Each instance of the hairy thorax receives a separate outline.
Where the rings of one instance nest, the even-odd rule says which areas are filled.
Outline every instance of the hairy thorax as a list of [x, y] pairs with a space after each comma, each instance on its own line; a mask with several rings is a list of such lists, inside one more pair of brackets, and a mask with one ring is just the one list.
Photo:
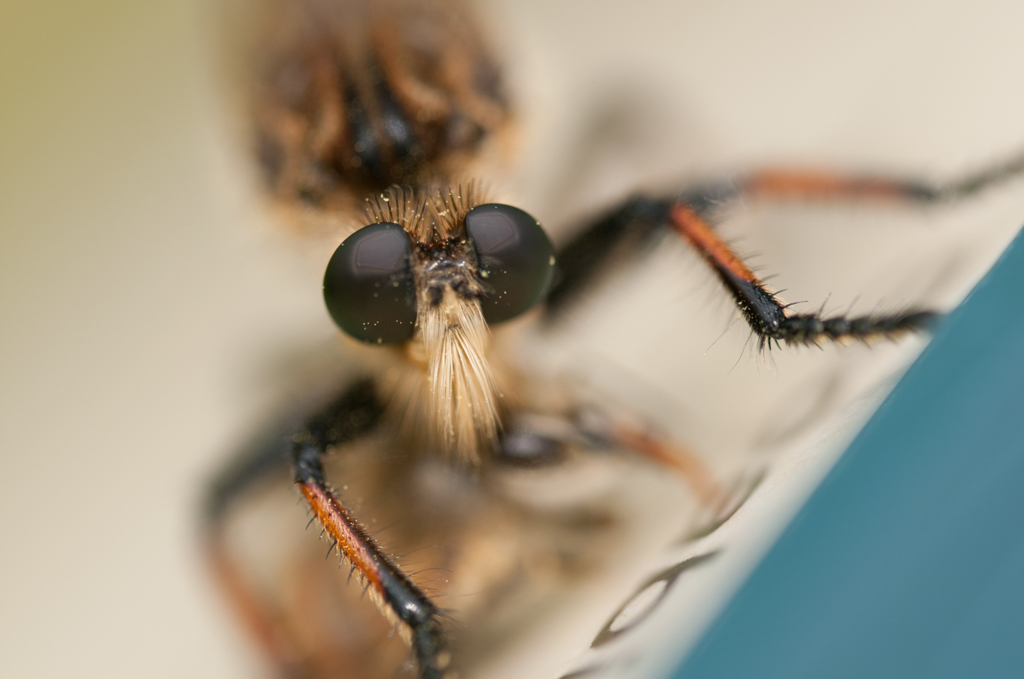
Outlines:
[[505, 125], [510, 117], [497, 68], [465, 12], [452, 12], [448, 2], [324, 2], [320, 0], [297, 0], [293, 3], [275, 3], [265, 17], [272, 29], [256, 51], [259, 62], [252, 100], [257, 128], [258, 153], [266, 182], [279, 199], [325, 210], [347, 209], [395, 184], [418, 186], [437, 184], [463, 172]]

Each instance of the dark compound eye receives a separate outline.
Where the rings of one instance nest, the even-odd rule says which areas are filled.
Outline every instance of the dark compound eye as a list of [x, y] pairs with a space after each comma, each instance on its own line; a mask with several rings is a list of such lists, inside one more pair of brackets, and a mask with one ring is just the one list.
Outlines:
[[483, 204], [469, 211], [465, 219], [466, 228], [477, 254], [485, 284], [490, 289], [481, 302], [483, 314], [488, 323], [499, 323], [522, 314], [542, 299], [549, 289], [554, 273], [554, 250], [547, 236], [537, 220], [521, 209], [501, 204]]
[[368, 343], [381, 344], [397, 344], [410, 339], [415, 328], [416, 312], [410, 264], [411, 247], [409, 237], [399, 224], [380, 223], [364, 227], [347, 238], [334, 253], [326, 269], [323, 286], [326, 306], [335, 323], [350, 336]]

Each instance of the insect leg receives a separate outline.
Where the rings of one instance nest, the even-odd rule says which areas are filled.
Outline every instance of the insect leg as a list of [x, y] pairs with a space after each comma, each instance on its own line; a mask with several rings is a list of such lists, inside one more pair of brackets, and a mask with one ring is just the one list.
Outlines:
[[714, 506], [726, 496], [720, 484], [700, 456], [682, 445], [672, 443], [631, 426], [619, 425], [614, 427], [611, 438], [617, 445], [634, 454], [664, 468], [675, 472], [689, 487], [700, 503], [706, 506]]
[[294, 480], [317, 520], [354, 567], [372, 599], [384, 615], [396, 623], [415, 654], [421, 679], [443, 679], [450, 659], [439, 617], [440, 612], [383, 551], [336, 497], [326, 481], [321, 459], [333, 448], [374, 426], [382, 413], [371, 383], [363, 383], [331, 407], [311, 419], [292, 439], [291, 456]]
[[515, 467], [540, 467], [560, 464], [566, 460], [566, 448], [572, 444], [586, 450], [613, 450], [625, 452], [677, 473], [701, 503], [707, 506], [716, 505], [725, 495], [711, 471], [699, 456], [682, 445], [671, 443], [638, 427], [635, 423], [628, 423], [612, 416], [608, 412], [590, 407], [582, 407], [565, 417], [524, 413], [513, 413], [501, 435], [493, 459], [497, 463]]
[[767, 169], [750, 174], [737, 183], [735, 196], [761, 196], [774, 199], [796, 198], [847, 199], [889, 199], [921, 203], [936, 203], [967, 198], [994, 185], [1024, 173], [1024, 153], [947, 183], [938, 185], [920, 181], [875, 175], [860, 175], [788, 169]]
[[672, 229], [698, 251], [730, 293], [741, 314], [764, 347], [771, 341], [795, 344], [814, 343], [823, 340], [860, 339], [924, 329], [936, 316], [936, 312], [912, 310], [894, 314], [855, 317], [837, 316], [826, 319], [817, 313], [791, 315], [775, 293], [769, 292], [743, 261], [714, 232], [706, 218], [689, 204], [680, 200], [636, 198], [595, 224], [567, 246], [559, 256], [562, 277], [549, 295], [546, 316], [551, 321], [618, 255], [638, 255], [642, 245], [667, 228]]
[[544, 312], [544, 321], [555, 322], [564, 310], [570, 307], [590, 289], [591, 284], [620, 260], [636, 259], [655, 237], [664, 233], [665, 215], [664, 201], [642, 197], [633, 197], [604, 215], [588, 226], [556, 254], [557, 270], [555, 283], [548, 295]]
[[1001, 181], [1024, 173], [1024, 154], [945, 185], [932, 186], [925, 183], [884, 177], [787, 170], [764, 170], [739, 178], [705, 183], [667, 198], [633, 197], [592, 223], [558, 254], [560, 277], [549, 295], [544, 318], [552, 322], [618, 258], [637, 257], [653, 238], [671, 230], [681, 236], [702, 255], [728, 290], [744, 318], [765, 347], [769, 342], [799, 344], [822, 341], [892, 335], [924, 329], [938, 314], [930, 311], [909, 310], [894, 314], [853, 317], [838, 316], [826, 318], [818, 314], [789, 314], [775, 293], [769, 292], [743, 261], [714, 233], [708, 214], [746, 196], [779, 199], [881, 200], [888, 199], [920, 203], [934, 203], [964, 199]]
[[744, 198], [761, 198], [770, 200], [887, 201], [922, 204], [950, 202], [968, 198], [997, 184], [1024, 174], [1024, 152], [949, 182], [938, 184], [908, 178], [873, 174], [861, 174], [779, 167], [767, 168], [744, 175], [709, 181], [687, 188], [675, 196], [676, 200], [686, 203], [702, 214], [733, 204]]
[[770, 343], [807, 344], [824, 340], [865, 339], [877, 336], [892, 336], [906, 332], [924, 330], [937, 317], [936, 311], [910, 310], [897, 313], [852, 317], [842, 315], [825, 318], [820, 313], [790, 314], [774, 293], [770, 293], [739, 257], [714, 232], [706, 220], [686, 204], [675, 202], [667, 206], [668, 218], [671, 225], [706, 261], [730, 293], [740, 312], [763, 347]]
[[269, 607], [246, 582], [241, 569], [227, 549], [223, 528], [229, 510], [233, 503], [264, 481], [287, 472], [289, 459], [292, 463], [294, 480], [316, 517], [350, 560], [367, 586], [371, 596], [386, 616], [401, 623], [419, 663], [421, 679], [442, 679], [447, 656], [437, 610], [380, 549], [334, 495], [325, 480], [321, 460], [328, 451], [365, 435], [376, 428], [383, 410], [371, 382], [362, 380], [352, 385], [339, 397], [297, 430], [291, 427], [289, 435], [273, 439], [271, 443], [249, 448], [213, 480], [207, 493], [203, 518], [206, 549], [216, 577], [252, 636], [286, 677], [303, 676], [302, 663], [295, 650], [296, 646]]

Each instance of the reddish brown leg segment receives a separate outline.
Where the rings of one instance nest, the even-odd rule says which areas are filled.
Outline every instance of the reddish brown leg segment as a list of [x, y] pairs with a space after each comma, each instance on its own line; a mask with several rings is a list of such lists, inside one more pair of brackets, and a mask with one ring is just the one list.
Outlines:
[[855, 176], [822, 172], [781, 169], [773, 169], [759, 172], [749, 176], [740, 185], [742, 191], [748, 195], [769, 197], [777, 199], [796, 198], [833, 198], [884, 199], [921, 200], [936, 194], [936, 190], [921, 184], [889, 178], [866, 176]]
[[786, 306], [777, 300], [775, 293], [770, 293], [743, 262], [713, 231], [708, 223], [693, 209], [682, 203], [673, 203], [669, 208], [669, 218], [674, 229], [700, 253], [732, 295], [741, 313], [764, 347], [773, 340], [796, 344], [816, 343], [821, 340], [866, 339], [877, 336], [890, 336], [923, 329], [934, 319], [935, 313], [913, 310], [895, 314], [853, 317], [837, 316], [825, 319], [819, 314], [786, 314]]
[[930, 202], [963, 198], [1001, 182], [1024, 173], [1024, 154], [1019, 154], [1004, 161], [944, 184], [935, 185], [918, 181], [875, 175], [861, 175], [810, 170], [774, 168], [753, 173], [740, 182], [737, 188], [741, 194], [781, 199], [789, 198], [856, 199], [895, 199], [907, 201]]

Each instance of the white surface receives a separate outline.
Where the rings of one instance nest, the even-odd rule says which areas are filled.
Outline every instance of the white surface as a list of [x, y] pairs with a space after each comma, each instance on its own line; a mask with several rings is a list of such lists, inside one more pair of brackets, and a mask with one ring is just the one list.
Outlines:
[[[267, 359], [331, 336], [316, 290], [321, 271], [303, 271], [250, 206], [227, 147], [208, 50], [206, 2], [105, 0], [91, 3], [6, 1], [0, 9], [0, 537], [0, 675], [7, 677], [251, 677], [254, 667], [201, 572], [194, 541], [194, 507], [202, 479], [274, 397]], [[873, 2], [827, 9], [813, 3], [505, 2], [493, 6], [514, 79], [538, 125], [526, 131], [520, 187], [528, 208], [553, 227], [635, 188], [780, 159], [936, 176], [954, 175], [1024, 147], [1024, 90], [1019, 83], [1024, 8], [1014, 3]], [[859, 297], [859, 310], [923, 299], [952, 300], [1024, 219], [1024, 191], [1019, 182], [968, 206], [925, 215], [874, 211], [773, 209], [738, 218], [724, 228], [773, 273], [790, 300], [808, 299], [842, 309]], [[649, 310], [624, 303], [591, 348], [632, 375], [672, 394], [672, 403], [653, 413], [700, 447], [742, 453], [752, 445], [768, 446], [779, 421], [819, 374], [846, 374], [887, 355], [860, 349], [776, 353], [773, 368], [748, 357], [743, 328], [728, 325], [731, 314], [712, 284], [684, 276], [667, 282], [650, 274], [651, 304], [696, 301], [692, 323], [667, 333]], [[592, 110], [609, 100], [623, 111], [585, 173], [570, 162]], [[750, 426], [734, 426], [737, 409], [764, 403]], [[913, 272], [897, 268], [913, 254]]]

